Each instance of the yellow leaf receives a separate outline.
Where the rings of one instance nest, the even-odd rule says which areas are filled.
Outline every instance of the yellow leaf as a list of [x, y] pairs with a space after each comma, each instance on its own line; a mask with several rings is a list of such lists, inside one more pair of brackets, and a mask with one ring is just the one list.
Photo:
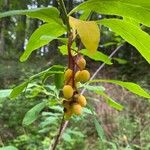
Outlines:
[[97, 50], [100, 38], [100, 33], [99, 28], [95, 21], [84, 21], [76, 19], [72, 17], [69, 17], [69, 21], [70, 25], [72, 28], [72, 29], [77, 31], [77, 35], [78, 33], [80, 37], [83, 44], [86, 48], [88, 50], [91, 52], [95, 52]]

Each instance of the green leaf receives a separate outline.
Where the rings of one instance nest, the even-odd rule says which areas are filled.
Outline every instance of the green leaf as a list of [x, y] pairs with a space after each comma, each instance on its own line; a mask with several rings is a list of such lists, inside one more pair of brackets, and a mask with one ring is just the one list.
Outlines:
[[65, 45], [60, 46], [58, 47], [62, 55], [68, 55], [67, 46]]
[[28, 83], [28, 80], [27, 82], [23, 82], [23, 83], [15, 87], [11, 92], [9, 96], [11, 98], [15, 98], [27, 87]]
[[89, 81], [89, 83], [102, 82], [106, 82], [116, 84], [123, 87], [127, 89], [131, 92], [138, 95], [146, 98], [150, 98], [150, 95], [143, 89], [138, 85], [134, 83], [130, 82], [126, 82], [115, 80], [107, 80], [101, 79], [99, 80], [93, 80]]
[[46, 22], [48, 22], [55, 21], [59, 23], [61, 22], [59, 18], [59, 11], [54, 7], [45, 7], [41, 8], [38, 8], [26, 10], [15, 10], [4, 12], [5, 13], [0, 13], [0, 18], [9, 16], [18, 15], [27, 15], [33, 18], [37, 18], [42, 20]]
[[64, 83], [64, 74], [60, 73], [59, 74], [55, 74], [54, 79], [56, 88], [59, 89], [61, 89]]
[[83, 12], [79, 18], [81, 20], [87, 20], [91, 13], [91, 11], [89, 10], [87, 10]]
[[149, 64], [150, 62], [150, 36], [146, 33], [143, 31], [138, 27], [130, 23], [123, 20], [117, 19], [104, 19], [100, 21], [99, 22], [99, 23], [104, 25], [105, 26], [109, 27], [113, 31], [120, 35], [120, 36], [132, 45], [137, 48], [137, 49], [140, 53], [148, 62]]
[[92, 114], [91, 110], [86, 107], [84, 107], [82, 112], [88, 114]]
[[87, 90], [94, 91], [103, 91], [101, 92], [105, 91], [105, 88], [102, 86], [93, 85], [93, 86], [86, 84], [81, 84], [80, 87], [83, 87], [87, 89]]
[[123, 17], [123, 20], [132, 24], [138, 27], [140, 27], [140, 23], [135, 20], [136, 19], [131, 18]]
[[[57, 37], [58, 38], [54, 38], [56, 39], [64, 44], [67, 44], [68, 40], [67, 38], [63, 38]], [[43, 36], [42, 35], [41, 40], [48, 40], [52, 37], [50, 36]]]
[[121, 111], [124, 107], [120, 104], [115, 101], [111, 98], [105, 93], [100, 91], [98, 91], [94, 92], [101, 95], [105, 98], [107, 104], [112, 107], [116, 109], [117, 110]]
[[12, 146], [4, 146], [6, 147], [1, 147], [0, 150], [18, 150], [16, 147]]
[[[33, 51], [47, 44], [51, 41], [58, 37], [59, 36], [60, 36], [65, 32], [65, 28], [61, 25], [55, 22], [52, 22], [45, 24], [39, 27], [31, 36], [28, 43], [25, 51], [22, 56], [21, 55], [20, 61], [25, 61]], [[42, 36], [46, 36], [50, 38], [44, 39], [42, 39]]]
[[107, 64], [111, 65], [112, 63], [110, 58], [106, 55], [99, 51], [97, 51], [94, 53], [93, 54], [88, 51], [89, 50], [84, 49], [80, 51], [83, 55], [87, 56], [92, 59], [96, 61], [101, 61]]
[[12, 90], [13, 89], [3, 89], [5, 90], [0, 90], [0, 99], [3, 98], [8, 97], [10, 94]]
[[119, 58], [114, 58], [116, 57], [112, 58], [113, 59], [119, 63], [120, 64], [127, 64], [129, 62], [127, 60]]
[[23, 123], [24, 126], [30, 125], [32, 123], [38, 118], [39, 114], [44, 107], [46, 106], [46, 102], [42, 102], [36, 105], [32, 108], [26, 113], [22, 123]]
[[94, 114], [96, 114], [94, 109], [92, 105], [88, 104], [88, 107], [91, 111], [93, 115], [93, 121], [97, 132], [99, 137], [100, 137], [101, 140], [105, 140], [105, 137], [103, 129], [100, 124], [98, 120], [97, 121], [97, 116]]
[[[63, 45], [62, 45], [58, 47], [62, 55], [68, 55], [67, 44]], [[78, 48], [76, 46], [74, 42], [72, 45], [72, 50], [73, 48], [72, 53], [74, 55], [78, 54], [76, 52]], [[76, 51], [73, 51], [74, 50]]]
[[150, 1], [148, 0], [113, 0], [89, 0], [89, 1], [82, 3], [72, 10], [69, 14], [71, 14], [74, 12], [81, 10], [88, 11], [86, 10], [96, 11], [97, 13], [109, 15], [116, 15], [125, 17], [132, 18], [145, 25], [150, 26]]
[[94, 119], [93, 119], [95, 127], [99, 137], [100, 137], [101, 140], [105, 139], [104, 138], [104, 134], [103, 129], [96, 118], [95, 116]]
[[49, 68], [34, 75], [29, 78], [29, 82], [30, 81], [36, 78], [45, 77], [48, 73], [48, 75], [51, 74], [64, 73], [65, 67], [61, 65], [54, 65]]
[[[59, 65], [55, 65], [53, 66], [46, 71], [45, 72], [42, 76], [42, 80], [45, 81], [46, 81], [46, 80], [50, 75], [55, 74], [64, 74], [64, 70], [65, 70], [64, 66]], [[61, 82], [62, 82], [62, 81], [61, 80]]]
[[73, 139], [70, 137], [72, 136], [67, 133], [63, 133], [62, 137], [65, 142], [67, 142], [72, 143]]
[[15, 98], [22, 92], [23, 92], [24, 89], [28, 86], [29, 82], [30, 82], [35, 79], [37, 78], [41, 78], [40, 77], [44, 80], [45, 78], [51, 74], [63, 74], [65, 69], [63, 66], [59, 65], [53, 65], [53, 66], [43, 71], [41, 71], [41, 72], [34, 75], [30, 77], [28, 81], [24, 82], [17, 86], [12, 90], [7, 90], [3, 91], [3, 90], [1, 91], [0, 89], [0, 98], [6, 96], [8, 96], [9, 92], [10, 93], [9, 97], [11, 98]]
[[[111, 65], [112, 63], [110, 58], [106, 55], [99, 51], [97, 51], [93, 53], [89, 52], [87, 49], [83, 49], [79, 52], [93, 60], [97, 61], [101, 61], [107, 64]], [[63, 46], [59, 46], [59, 49], [63, 56], [64, 55], [68, 55], [67, 48], [67, 46], [65, 45], [61, 45]], [[76, 49], [75, 47], [74, 49]]]

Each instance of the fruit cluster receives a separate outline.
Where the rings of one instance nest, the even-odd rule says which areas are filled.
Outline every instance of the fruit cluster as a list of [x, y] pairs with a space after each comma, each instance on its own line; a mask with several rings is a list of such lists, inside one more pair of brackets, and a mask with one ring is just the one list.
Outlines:
[[73, 68], [68, 68], [65, 72], [65, 76], [64, 74], [65, 80], [65, 84], [63, 88], [63, 93], [65, 100], [63, 102], [65, 118], [69, 119], [73, 114], [78, 115], [80, 115], [82, 112], [82, 107], [85, 107], [87, 103], [86, 100], [86, 98], [82, 95], [80, 94], [77, 88], [77, 83], [80, 82], [84, 82], [88, 81], [90, 77], [90, 72], [89, 74], [88, 70], [85, 70], [86, 62], [82, 55], [80, 56], [75, 60]]

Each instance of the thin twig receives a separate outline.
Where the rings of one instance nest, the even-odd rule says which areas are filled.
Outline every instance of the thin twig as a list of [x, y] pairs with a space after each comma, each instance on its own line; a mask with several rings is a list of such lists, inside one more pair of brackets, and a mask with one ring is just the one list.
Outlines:
[[62, 132], [62, 131], [64, 128], [64, 123], [65, 125], [64, 120], [64, 114], [61, 121], [61, 123], [58, 133], [52, 146], [52, 148], [50, 144], [49, 149], [50, 150], [55, 150], [60, 138], [60, 136]]
[[[96, 76], [101, 70], [105, 65], [107, 63], [104, 63], [106, 62], [102, 63], [99, 67], [91, 77], [90, 80], [93, 80]], [[109, 58], [113, 58], [111, 57], [123, 46], [122, 45], [118, 46], [110, 55]], [[86, 91], [86, 87], [81, 91], [81, 95], [82, 94]], [[89, 84], [88, 82], [87, 85]]]
[[[63, 116], [59, 130], [55, 140], [54, 141], [53, 146], [52, 144], [52, 148], [50, 144], [49, 149], [50, 150], [55, 150], [59, 142], [59, 140], [61, 136], [68, 124], [68, 121], [64, 121], [64, 113]], [[67, 15], [67, 11], [63, 0], [58, 0], [58, 4], [59, 4], [62, 11], [63, 16], [63, 20], [67, 27], [67, 31], [69, 37], [70, 36], [70, 32], [69, 17]], [[69, 50], [69, 55], [70, 53], [69, 60], [69, 66], [70, 64], [71, 50], [70, 48], [72, 43], [72, 39], [71, 37], [71, 41], [68, 42]]]

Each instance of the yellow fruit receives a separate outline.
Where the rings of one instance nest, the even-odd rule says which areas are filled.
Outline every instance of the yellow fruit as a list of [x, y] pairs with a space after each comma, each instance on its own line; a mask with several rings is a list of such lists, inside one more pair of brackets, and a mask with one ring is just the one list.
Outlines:
[[75, 115], [80, 115], [82, 112], [82, 108], [80, 104], [74, 103], [72, 106], [72, 113], [77, 114]]
[[82, 57], [81, 57], [77, 60], [77, 64], [82, 71], [85, 67], [86, 65], [86, 60]]
[[66, 99], [68, 99], [72, 97], [73, 95], [73, 88], [69, 85], [65, 85], [63, 88], [63, 94]]
[[90, 73], [86, 70], [82, 70], [80, 73], [80, 80], [84, 82], [88, 81], [90, 78]]
[[87, 103], [86, 99], [83, 95], [79, 95], [77, 99], [77, 103], [81, 105], [83, 107], [85, 107]]
[[78, 82], [81, 80], [80, 77], [80, 75], [81, 71], [77, 71], [75, 74], [75, 81]]
[[74, 72], [70, 69], [67, 69], [65, 72], [64, 76], [65, 80], [67, 80], [68, 81], [71, 77], [73, 73]]

